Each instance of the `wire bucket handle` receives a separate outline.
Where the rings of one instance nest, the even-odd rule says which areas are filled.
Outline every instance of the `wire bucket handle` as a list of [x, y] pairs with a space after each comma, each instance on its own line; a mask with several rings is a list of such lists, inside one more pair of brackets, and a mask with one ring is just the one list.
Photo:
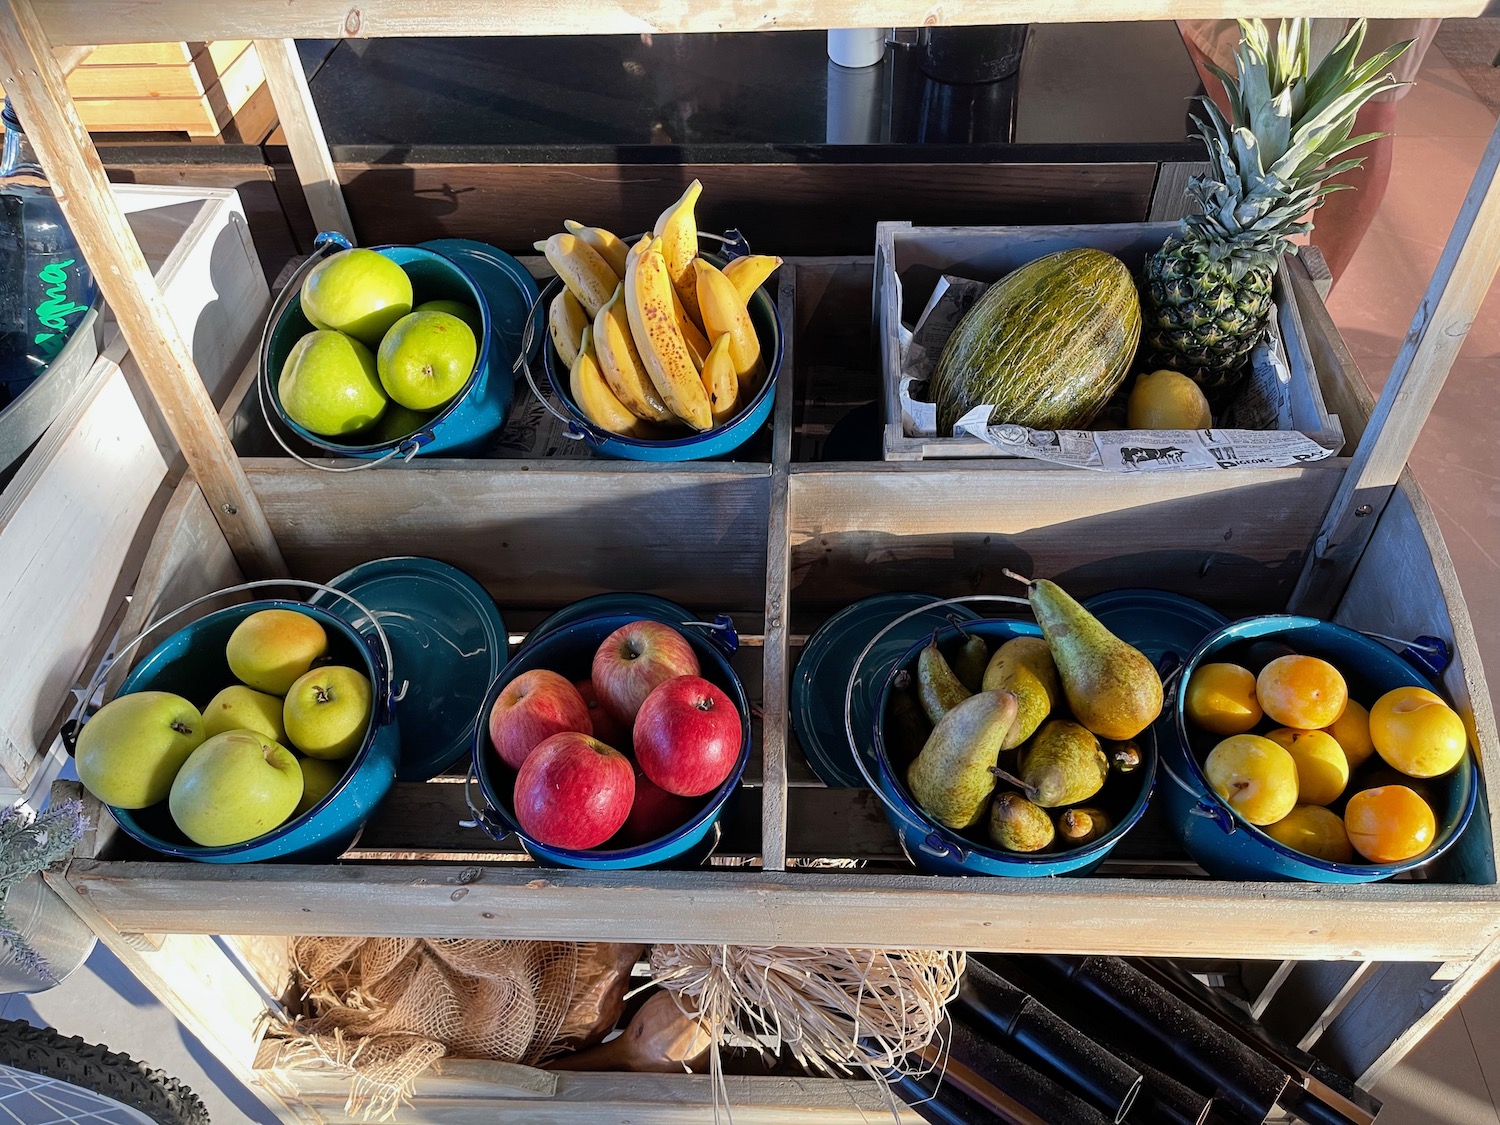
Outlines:
[[248, 581], [205, 594], [150, 622], [133, 638], [111, 656], [101, 662], [90, 678], [63, 727], [61, 737], [70, 756], [75, 749], [78, 734], [86, 720], [85, 716], [95, 695], [105, 683], [111, 670], [130, 652], [149, 636], [196, 607], [227, 595], [263, 588], [294, 586], [334, 595], [353, 605], [370, 621], [381, 649], [374, 655], [377, 665], [377, 675], [385, 680], [381, 694], [379, 720], [382, 724], [394, 718], [395, 704], [404, 698], [409, 684], [404, 680], [398, 688], [395, 684], [393, 654], [388, 635], [371, 610], [347, 592], [319, 583], [297, 579], [285, 578]]

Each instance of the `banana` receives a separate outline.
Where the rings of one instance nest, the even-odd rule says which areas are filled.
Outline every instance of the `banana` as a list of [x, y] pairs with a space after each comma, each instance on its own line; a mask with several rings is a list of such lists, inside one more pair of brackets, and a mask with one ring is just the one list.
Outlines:
[[714, 423], [718, 425], [729, 419], [737, 410], [739, 394], [738, 380], [729, 351], [729, 335], [725, 333], [717, 338], [704, 363], [702, 373], [704, 387], [709, 396]]
[[678, 201], [660, 215], [653, 229], [653, 235], [660, 241], [671, 281], [685, 307], [695, 321], [702, 324], [692, 267], [698, 251], [697, 227], [694, 208], [702, 189], [701, 181], [695, 179], [686, 189]]
[[783, 262], [780, 257], [764, 255], [747, 255], [733, 259], [726, 264], [722, 271], [734, 286], [746, 304], [754, 293]]
[[623, 278], [626, 266], [626, 258], [629, 248], [615, 235], [606, 229], [586, 226], [570, 219], [564, 221], [565, 230], [589, 245], [602, 256], [619, 278]]
[[613, 393], [631, 413], [644, 420], [661, 423], [676, 422], [676, 416], [666, 407], [646, 371], [633, 339], [623, 294], [623, 281], [597, 316], [593, 324], [593, 339], [597, 360], [605, 381]]
[[609, 432], [625, 436], [637, 436], [642, 422], [624, 406], [607, 385], [598, 363], [593, 344], [592, 326], [584, 328], [578, 355], [570, 370], [570, 390], [574, 401], [593, 424]]
[[637, 348], [648, 373], [662, 399], [672, 412], [695, 429], [702, 431], [712, 428], [713, 422], [709, 400], [673, 312], [671, 297], [672, 286], [665, 258], [658, 240], [644, 239], [633, 247], [628, 257], [624, 289], [628, 319]]
[[709, 342], [682, 303], [674, 287], [672, 294], [674, 315], [697, 370], [701, 373], [705, 361], [710, 348]]
[[556, 296], [549, 307], [548, 326], [550, 336], [557, 351], [564, 363], [570, 370], [578, 355], [582, 334], [589, 322], [583, 309], [571, 292], [565, 287]]
[[571, 233], [553, 234], [546, 242], [535, 242], [535, 247], [544, 253], [548, 262], [592, 319], [610, 296], [619, 279], [606, 261], [588, 244]]
[[730, 336], [728, 347], [742, 393], [748, 394], [764, 374], [760, 344], [746, 308], [732, 283], [716, 267], [701, 259], [694, 261], [697, 289], [707, 329], [716, 340], [722, 333]]

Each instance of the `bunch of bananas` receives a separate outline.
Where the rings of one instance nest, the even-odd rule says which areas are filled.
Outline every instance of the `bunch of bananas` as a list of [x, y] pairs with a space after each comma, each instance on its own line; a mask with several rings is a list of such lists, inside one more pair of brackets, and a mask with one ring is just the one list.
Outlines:
[[565, 231], [535, 245], [565, 284], [549, 308], [549, 334], [560, 358], [569, 366], [571, 397], [591, 422], [607, 432], [637, 438], [669, 437], [674, 426], [706, 431], [728, 420], [755, 392], [766, 375], [760, 345], [746, 306], [750, 298], [783, 260], [760, 254], [733, 259], [722, 271], [698, 256], [698, 236], [694, 210], [702, 185], [694, 179], [680, 199], [660, 215], [652, 231], [630, 247], [609, 231], [566, 220]]

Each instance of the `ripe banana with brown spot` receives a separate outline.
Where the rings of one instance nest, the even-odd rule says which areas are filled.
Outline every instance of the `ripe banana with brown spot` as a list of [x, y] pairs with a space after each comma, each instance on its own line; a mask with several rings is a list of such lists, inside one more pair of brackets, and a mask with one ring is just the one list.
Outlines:
[[699, 300], [709, 334], [715, 339], [724, 334], [729, 336], [728, 350], [736, 372], [741, 394], [749, 394], [765, 373], [759, 341], [745, 305], [731, 282], [709, 262], [698, 258], [694, 264]]
[[723, 334], [716, 339], [703, 365], [702, 376], [705, 389], [709, 396], [712, 414], [716, 426], [728, 420], [737, 410], [739, 399], [739, 383], [729, 352], [729, 334]]
[[623, 279], [628, 251], [626, 244], [613, 233], [603, 228], [586, 226], [574, 220], [569, 219], [564, 221], [565, 230], [585, 242], [603, 257], [617, 276]]
[[571, 233], [560, 233], [533, 245], [545, 255], [547, 261], [581, 305], [591, 320], [607, 300], [620, 280], [603, 257], [588, 244]]
[[625, 436], [636, 436], [643, 423], [619, 401], [606, 382], [597, 360], [592, 337], [592, 326], [585, 327], [579, 352], [570, 370], [570, 390], [574, 401], [591, 423], [608, 432]]
[[554, 298], [549, 307], [548, 324], [549, 334], [556, 349], [565, 366], [571, 368], [578, 355], [583, 332], [589, 322], [583, 309], [571, 292], [565, 287]]
[[690, 315], [697, 323], [702, 324], [692, 266], [698, 252], [697, 226], [694, 209], [702, 190], [701, 182], [696, 179], [688, 185], [680, 199], [659, 216], [653, 230], [654, 238], [660, 241], [672, 284]]
[[624, 287], [628, 319], [639, 353], [653, 384], [664, 402], [677, 416], [698, 431], [712, 429], [713, 421], [709, 399], [680, 330], [672, 305], [672, 285], [663, 251], [656, 239], [644, 239], [633, 247], [627, 261], [627, 274]]
[[593, 342], [600, 369], [611, 391], [629, 411], [644, 420], [660, 423], [677, 422], [676, 417], [665, 405], [646, 371], [633, 338], [625, 303], [623, 281], [593, 321]]
[[745, 255], [731, 260], [724, 267], [722, 271], [725, 277], [729, 279], [746, 304], [754, 293], [783, 262], [779, 256], [759, 255]]
[[674, 287], [672, 294], [674, 314], [696, 368], [700, 373], [710, 348], [708, 340], [682, 303]]

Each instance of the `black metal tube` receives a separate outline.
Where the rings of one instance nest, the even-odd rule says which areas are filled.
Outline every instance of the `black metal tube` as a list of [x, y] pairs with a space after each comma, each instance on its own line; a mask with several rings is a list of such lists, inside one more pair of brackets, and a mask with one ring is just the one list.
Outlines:
[[1204, 1125], [1212, 1107], [1212, 1098], [1194, 1091], [1172, 1076], [1129, 1053], [1121, 1051], [1121, 1057], [1142, 1074], [1145, 1083], [1126, 1121], [1143, 1125]]
[[891, 1090], [916, 1113], [932, 1125], [994, 1125], [996, 1115], [959, 1091], [953, 1083], [945, 1081], [941, 1071], [935, 1070], [925, 1075], [909, 1076], [893, 1071], [885, 1074]]
[[1085, 1100], [1062, 1083], [1034, 1068], [1000, 1045], [989, 1041], [961, 1018], [964, 1013], [951, 1011], [947, 1027], [951, 1063], [982, 1077], [999, 1090], [1048, 1122], [1065, 1122], [1069, 1125], [1114, 1125], [1112, 1117]]

